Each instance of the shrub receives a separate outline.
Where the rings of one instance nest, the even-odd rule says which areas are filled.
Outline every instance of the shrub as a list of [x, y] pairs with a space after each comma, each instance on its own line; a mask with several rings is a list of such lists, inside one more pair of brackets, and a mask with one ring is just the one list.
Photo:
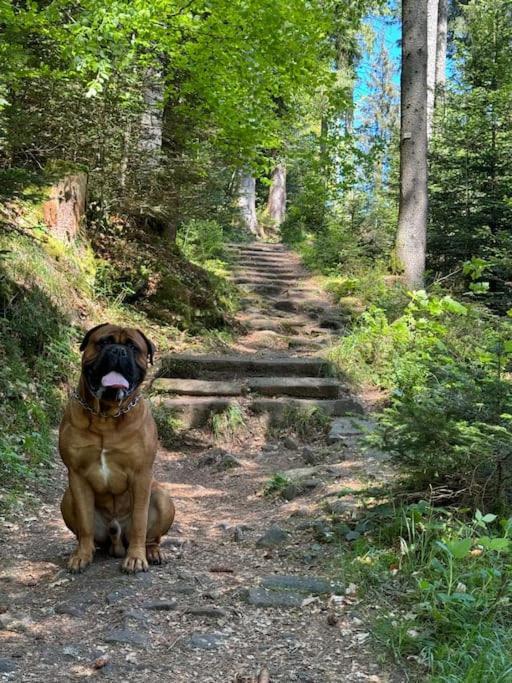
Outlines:
[[391, 390], [390, 404], [379, 417], [379, 427], [370, 438], [373, 444], [389, 452], [405, 473], [411, 486], [420, 490], [430, 486], [447, 486], [472, 506], [504, 505], [512, 493], [509, 462], [512, 456], [512, 388], [506, 371], [512, 346], [507, 340], [510, 335], [510, 322], [492, 323], [480, 309], [464, 306], [449, 296], [435, 296], [417, 292], [401, 316], [392, 322], [381, 308], [373, 307], [363, 314], [351, 333], [331, 352], [331, 360], [359, 382], [371, 382]]
[[217, 221], [211, 220], [206, 220], [192, 219], [183, 225], [178, 232], [177, 239], [177, 243], [180, 249], [188, 259], [201, 263], [221, 257], [224, 251], [224, 232], [222, 227]]
[[396, 657], [416, 663], [423, 674], [430, 672], [429, 680], [439, 683], [488, 683], [509, 680], [512, 672], [510, 598], [512, 588], [510, 552], [512, 548], [512, 520], [477, 511], [472, 518], [460, 521], [452, 510], [435, 508], [425, 501], [395, 509], [381, 506], [377, 515], [370, 512], [366, 536], [358, 540], [352, 553], [352, 563], [347, 566], [348, 578], [373, 590], [380, 608], [378, 617], [374, 622], [374, 635]]

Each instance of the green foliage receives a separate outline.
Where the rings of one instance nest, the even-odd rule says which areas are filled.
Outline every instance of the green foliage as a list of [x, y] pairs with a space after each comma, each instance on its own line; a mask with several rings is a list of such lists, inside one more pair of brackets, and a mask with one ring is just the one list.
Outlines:
[[264, 488], [263, 492], [265, 496], [270, 496], [276, 494], [278, 494], [291, 484], [291, 480], [284, 475], [280, 473], [275, 473], [271, 478], [266, 484]]
[[216, 221], [212, 220], [199, 220], [191, 220], [184, 224], [178, 232], [177, 243], [184, 255], [190, 260], [203, 264], [208, 261], [224, 256], [224, 234], [222, 226]]
[[3, 427], [0, 436], [0, 475], [4, 486], [16, 487], [25, 479], [41, 475], [55, 453], [51, 432], [58, 419], [63, 396], [63, 381], [69, 377], [71, 367], [77, 366], [78, 360], [74, 346], [76, 338], [68, 316], [60, 305], [63, 298], [69, 295], [68, 306], [73, 306], [73, 292], [69, 290], [69, 281], [74, 275], [76, 286], [82, 281], [80, 275], [76, 270], [74, 260], [49, 262], [45, 251], [31, 239], [18, 237], [15, 242], [5, 236], [0, 242], [0, 248], [4, 253], [0, 262], [0, 305], [3, 313], [0, 322], [0, 331], [3, 342], [0, 346], [0, 416]]
[[237, 436], [246, 426], [246, 417], [242, 408], [239, 404], [234, 403], [225, 410], [221, 412], [213, 414], [210, 419], [210, 424], [212, 432], [216, 439], [231, 439]]
[[374, 593], [379, 605], [379, 612], [374, 629], [375, 636], [397, 659], [405, 658], [418, 664], [418, 673], [429, 671], [431, 680], [439, 683], [461, 681], [484, 683], [507, 680], [512, 669], [509, 603], [511, 587], [510, 558], [512, 521], [476, 511], [473, 520], [461, 521], [452, 511], [434, 508], [423, 502], [396, 509], [381, 507], [369, 516], [366, 535], [356, 542], [348, 572], [351, 579], [366, 584]]
[[164, 405], [158, 404], [152, 406], [152, 413], [156, 423], [160, 441], [164, 447], [170, 449], [176, 446], [177, 438], [183, 427], [179, 417], [167, 409], [166, 409]]
[[425, 489], [431, 486], [448, 486], [472, 505], [505, 506], [512, 491], [510, 479], [512, 392], [506, 370], [510, 361], [510, 322], [495, 323], [479, 309], [463, 305], [449, 295], [436, 296], [416, 291], [401, 315], [393, 320], [380, 308], [372, 305], [329, 355], [342, 370], [358, 382], [370, 382], [391, 390], [390, 404], [379, 417], [379, 428], [371, 437], [372, 442], [392, 454], [415, 488]]
[[287, 406], [279, 422], [278, 427], [279, 431], [290, 431], [303, 440], [309, 439], [324, 434], [328, 430], [331, 421], [329, 416], [320, 408], [314, 406], [305, 408], [294, 406]]

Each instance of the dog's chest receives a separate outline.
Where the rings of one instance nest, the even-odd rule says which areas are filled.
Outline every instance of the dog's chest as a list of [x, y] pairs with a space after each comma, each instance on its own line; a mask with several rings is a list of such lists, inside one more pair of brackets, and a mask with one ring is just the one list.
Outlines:
[[127, 490], [129, 481], [127, 471], [121, 464], [117, 453], [113, 450], [106, 448], [102, 448], [90, 462], [87, 472], [87, 478], [93, 489], [98, 493], [111, 493], [117, 495], [123, 493]]

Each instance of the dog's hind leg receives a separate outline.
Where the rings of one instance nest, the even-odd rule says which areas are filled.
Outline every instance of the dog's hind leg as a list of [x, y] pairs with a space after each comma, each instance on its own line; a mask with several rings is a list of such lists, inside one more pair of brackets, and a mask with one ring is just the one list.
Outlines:
[[164, 558], [160, 545], [161, 536], [166, 534], [174, 519], [175, 511], [173, 502], [169, 496], [157, 482], [153, 482], [148, 515], [148, 521], [146, 541], [146, 556], [149, 564], [161, 564]]

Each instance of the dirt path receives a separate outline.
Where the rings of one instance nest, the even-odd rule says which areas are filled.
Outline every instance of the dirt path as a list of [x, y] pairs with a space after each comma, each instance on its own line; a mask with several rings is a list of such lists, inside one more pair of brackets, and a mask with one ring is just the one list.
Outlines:
[[[341, 489], [358, 488], [382, 469], [377, 459], [359, 454], [356, 434], [344, 422], [344, 435], [329, 445], [322, 434], [309, 434], [304, 441], [271, 428], [276, 403], [319, 400], [331, 402], [333, 415], [341, 412], [342, 386], [337, 400], [332, 398], [332, 383], [319, 383], [330, 398], [311, 399], [311, 383], [296, 380], [266, 394], [267, 405], [255, 415], [245, 411], [244, 422], [220, 450], [208, 428], [190, 430], [175, 450], [160, 450], [156, 475], [168, 484], [177, 506], [177, 521], [164, 545], [168, 562], [134, 578], [121, 575], [118, 560], [98, 556], [84, 575], [70, 576], [64, 566], [74, 542], [60, 518], [58, 506], [65, 479], [60, 461], [54, 467], [54, 486], [33, 514], [19, 513], [13, 521], [0, 524], [0, 681], [72, 681], [96, 677], [117, 681], [235, 683], [265, 681], [265, 667], [272, 682], [330, 683], [348, 681], [392, 682], [405, 679], [384, 669], [369, 645], [363, 607], [364, 587], [344, 584], [339, 548], [327, 543], [329, 531], [321, 512], [327, 507], [340, 518], [350, 519], [354, 500], [335, 496]], [[267, 246], [255, 245], [237, 253], [247, 295], [240, 319], [248, 328], [229, 352], [283, 360], [283, 364], [298, 354], [305, 357], [329, 343], [330, 330], [343, 324], [328, 301], [319, 294], [294, 257], [279, 246], [267, 256]], [[202, 401], [219, 400], [203, 382], [222, 380], [243, 385], [250, 373], [225, 370], [214, 378], [202, 373]], [[263, 495], [263, 490], [276, 472], [286, 472], [287, 492], [283, 495]], [[236, 398], [244, 410], [250, 412], [255, 392], [242, 387]], [[168, 400], [194, 403], [183, 387]], [[201, 410], [181, 410], [185, 421], [205, 411]]]

